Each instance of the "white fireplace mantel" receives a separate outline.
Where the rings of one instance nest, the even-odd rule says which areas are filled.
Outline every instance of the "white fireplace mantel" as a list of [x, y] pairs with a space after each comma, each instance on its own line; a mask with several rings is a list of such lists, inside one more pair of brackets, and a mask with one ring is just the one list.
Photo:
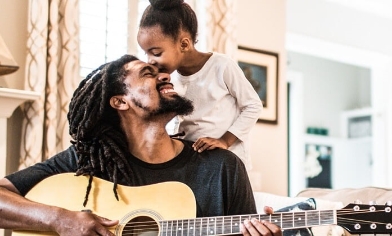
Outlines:
[[2, 118], [9, 118], [13, 113], [16, 108], [24, 102], [27, 101], [36, 100], [40, 95], [39, 93], [31, 91], [22, 90], [6, 88], [0, 88], [0, 105], [1, 103], [0, 116]]
[[13, 113], [18, 106], [27, 101], [30, 101], [38, 99], [40, 95], [38, 92], [28, 91], [15, 89], [5, 88], [0, 88], [0, 178], [2, 178], [6, 173], [7, 139], [7, 120]]

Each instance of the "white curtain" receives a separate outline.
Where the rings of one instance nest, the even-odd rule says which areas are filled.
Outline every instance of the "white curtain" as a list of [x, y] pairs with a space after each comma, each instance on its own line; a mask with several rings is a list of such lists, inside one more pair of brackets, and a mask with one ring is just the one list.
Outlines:
[[237, 10], [237, 0], [207, 0], [203, 1], [195, 1], [193, 2], [199, 22], [199, 38], [202, 45], [198, 45], [204, 49], [203, 51], [213, 51], [223, 53], [228, 55], [235, 59], [236, 59], [238, 43], [237, 40], [237, 18], [236, 14]]
[[41, 97], [33, 103], [26, 103], [22, 108], [24, 114], [24, 118], [22, 130], [22, 138], [19, 169], [21, 169], [46, 159], [69, 146], [68, 123], [66, 117], [68, 110], [68, 106], [73, 93], [80, 80], [79, 73], [79, 28], [78, 18], [79, 13], [78, 0], [29, 0], [28, 33], [26, 68], [25, 89], [35, 91], [41, 93]]

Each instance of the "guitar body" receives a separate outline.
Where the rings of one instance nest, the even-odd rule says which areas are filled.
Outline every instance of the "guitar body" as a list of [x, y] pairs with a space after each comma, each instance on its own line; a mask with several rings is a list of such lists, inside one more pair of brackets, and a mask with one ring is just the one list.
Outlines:
[[[139, 187], [117, 186], [119, 201], [116, 200], [113, 191], [113, 183], [99, 178], [93, 178], [92, 186], [86, 207], [82, 207], [88, 183], [88, 177], [82, 176], [75, 176], [74, 173], [65, 173], [56, 175], [45, 179], [35, 186], [26, 196], [30, 200], [75, 211], [90, 210], [95, 214], [113, 220], [120, 220], [119, 225], [110, 230], [117, 235], [121, 235], [127, 223], [133, 220], [137, 221], [141, 221], [145, 220], [151, 222], [151, 218], [154, 222], [164, 219], [173, 219], [194, 218], [196, 215], [196, 203], [194, 195], [192, 191], [187, 185], [177, 182], [166, 182]], [[29, 231], [13, 231], [12, 236], [35, 235], [58, 235], [50, 232]]]

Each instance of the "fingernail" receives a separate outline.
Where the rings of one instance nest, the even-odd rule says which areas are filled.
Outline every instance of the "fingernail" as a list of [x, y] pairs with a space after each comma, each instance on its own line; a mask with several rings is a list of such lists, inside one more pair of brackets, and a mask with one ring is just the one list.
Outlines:
[[244, 224], [247, 226], [251, 225], [250, 224], [250, 221], [248, 220], [244, 220]]

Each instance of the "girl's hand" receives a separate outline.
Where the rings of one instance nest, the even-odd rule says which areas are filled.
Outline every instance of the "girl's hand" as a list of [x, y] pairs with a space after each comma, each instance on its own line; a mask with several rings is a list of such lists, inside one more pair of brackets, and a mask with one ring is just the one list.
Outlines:
[[194, 150], [200, 153], [204, 151], [205, 150], [211, 150], [216, 148], [227, 149], [228, 147], [228, 145], [221, 139], [217, 139], [209, 137], [202, 137], [204, 138], [200, 138], [191, 146], [195, 149]]

